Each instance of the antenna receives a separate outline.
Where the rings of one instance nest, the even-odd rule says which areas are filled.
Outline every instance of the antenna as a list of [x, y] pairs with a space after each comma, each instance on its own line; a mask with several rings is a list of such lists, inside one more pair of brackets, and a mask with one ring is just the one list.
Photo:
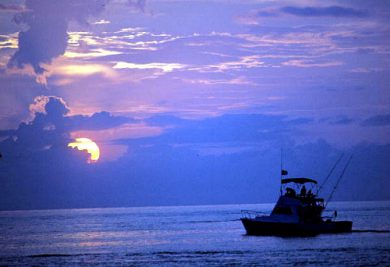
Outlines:
[[317, 192], [317, 195], [326, 183], [327, 181], [328, 180], [335, 169], [336, 167], [339, 163], [343, 157], [344, 155], [344, 153], [342, 153], [331, 169], [330, 171], [320, 186]]
[[339, 183], [344, 175], [346, 170], [352, 159], [353, 155], [351, 155], [348, 160], [339, 177], [335, 185], [334, 186], [332, 191], [325, 205], [325, 209], [332, 198], [335, 191]]

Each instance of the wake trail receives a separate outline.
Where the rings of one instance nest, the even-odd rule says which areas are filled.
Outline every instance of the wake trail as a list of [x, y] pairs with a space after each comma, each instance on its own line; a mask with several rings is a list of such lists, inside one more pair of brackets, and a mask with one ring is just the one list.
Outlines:
[[367, 230], [352, 230], [352, 232], [357, 233], [390, 233], [390, 230], [373, 230], [369, 229]]

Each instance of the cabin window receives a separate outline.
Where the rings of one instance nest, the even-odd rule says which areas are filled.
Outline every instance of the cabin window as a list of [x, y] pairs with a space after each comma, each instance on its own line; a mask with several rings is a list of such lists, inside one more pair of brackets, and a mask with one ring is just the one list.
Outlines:
[[289, 215], [293, 214], [291, 208], [289, 207], [275, 207], [274, 211], [272, 212], [275, 214], [284, 214]]

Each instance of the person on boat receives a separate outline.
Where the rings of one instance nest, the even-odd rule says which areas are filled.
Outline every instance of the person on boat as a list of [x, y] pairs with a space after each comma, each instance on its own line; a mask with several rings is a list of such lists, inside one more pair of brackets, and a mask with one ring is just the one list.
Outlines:
[[306, 188], [304, 184], [301, 189], [300, 194], [301, 197], [305, 197], [306, 195]]
[[296, 192], [295, 191], [293, 188], [288, 187], [286, 190], [286, 195], [291, 197], [295, 197], [296, 196]]

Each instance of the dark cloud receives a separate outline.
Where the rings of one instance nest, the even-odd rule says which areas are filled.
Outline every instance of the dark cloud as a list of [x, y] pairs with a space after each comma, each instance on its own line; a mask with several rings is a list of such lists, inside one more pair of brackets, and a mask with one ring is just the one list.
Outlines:
[[34, 118], [29, 122], [22, 122], [16, 130], [6, 130], [0, 131], [0, 136], [8, 137], [6, 140], [0, 143], [0, 147], [3, 147], [5, 154], [21, 154], [27, 151], [32, 153], [56, 147], [66, 148], [68, 143], [71, 141], [70, 134], [72, 131], [85, 130], [96, 130], [112, 128], [135, 120], [130, 118], [119, 116], [114, 116], [107, 112], [101, 112], [95, 113], [90, 116], [74, 115], [76, 116], [68, 116], [69, 110], [62, 98], [52, 96], [40, 96], [35, 99], [34, 104], [30, 105], [30, 109]]
[[111, 128], [127, 123], [132, 122], [136, 122], [136, 120], [128, 117], [120, 116], [112, 116], [109, 112], [103, 111], [95, 113], [90, 116], [79, 115], [71, 116], [66, 118], [66, 122], [70, 130], [98, 130]]
[[[12, 131], [8, 131], [11, 135], [7, 139], [0, 143], [0, 147], [2, 148], [4, 154], [11, 157], [23, 154], [33, 154], [48, 149], [66, 146], [70, 139], [70, 135], [65, 126], [64, 116], [69, 112], [69, 110], [61, 99], [56, 97], [48, 97], [44, 100], [45, 105], [41, 111], [34, 114], [34, 119], [30, 122], [26, 123], [26, 122], [21, 123], [17, 129]], [[2, 133], [7, 133], [6, 130]]]
[[[167, 131], [160, 136], [121, 141], [129, 146], [129, 152], [115, 161], [86, 164], [87, 154], [66, 147], [71, 129], [99, 129], [112, 127], [128, 122], [126, 118], [102, 112], [89, 116], [69, 116], [69, 109], [60, 97], [42, 97], [29, 108], [36, 113], [34, 119], [29, 123], [22, 123], [9, 138], [0, 142], [0, 150], [3, 156], [0, 166], [0, 209], [23, 209], [166, 205], [171, 205], [272, 202], [276, 200], [279, 185], [280, 149], [282, 141], [290, 139], [304, 123], [310, 123], [307, 119], [292, 120], [285, 116], [245, 114], [228, 115], [200, 120], [181, 119], [171, 116], [158, 116], [145, 120], [146, 124], [167, 127]], [[355, 157], [336, 193], [335, 199], [348, 200], [381, 199], [388, 198], [386, 170], [390, 153], [390, 146], [361, 145], [354, 148]], [[285, 166], [293, 176], [308, 176], [322, 181], [341, 152], [323, 140], [298, 145], [291, 142], [285, 147]], [[235, 144], [234, 150], [253, 144], [252, 150], [239, 149], [232, 153], [199, 153], [206, 146], [213, 146], [223, 150], [226, 143]], [[367, 185], [373, 178], [377, 182], [368, 189]], [[334, 184], [334, 179], [329, 182], [330, 189]]]
[[357, 9], [339, 6], [319, 7], [301, 7], [287, 6], [281, 8], [280, 11], [284, 13], [297, 16], [308, 17], [326, 17], [324, 16], [331, 17], [362, 17], [367, 16], [367, 13]]
[[[101, 112], [88, 116], [69, 116], [69, 109], [66, 104], [61, 98], [53, 96], [38, 96], [30, 107], [33, 117], [32, 121], [21, 123], [17, 129], [1, 131], [0, 136], [4, 137], [0, 143], [0, 151], [3, 156], [0, 166], [0, 196], [0, 209], [16, 209], [47, 208], [80, 206], [80, 203], [88, 203], [93, 206], [97, 203], [88, 198], [94, 195], [99, 195], [100, 186], [110, 189], [110, 185], [103, 178], [98, 185], [93, 185], [93, 180], [98, 176], [101, 169], [94, 169], [87, 163], [89, 156], [87, 152], [67, 148], [68, 143], [72, 140], [70, 131], [88, 129], [104, 129], [116, 126], [131, 120], [120, 116], [114, 116], [106, 112]], [[88, 194], [87, 201], [83, 196]], [[105, 203], [100, 203], [103, 207]]]
[[313, 122], [313, 119], [309, 118], [298, 118], [294, 119], [288, 120], [286, 121], [288, 124], [295, 125], [299, 125], [308, 124]]
[[15, 130], [0, 130], [0, 137], [8, 137], [14, 134], [15, 132]]
[[279, 15], [277, 14], [279, 13], [275, 12], [275, 10], [259, 10], [256, 14], [261, 17], [275, 17]]
[[15, 15], [15, 22], [27, 25], [28, 29], [19, 33], [18, 43], [19, 43], [18, 49], [9, 62], [9, 66], [15, 66], [21, 68], [25, 65], [31, 65], [37, 74], [41, 74], [45, 71], [41, 64], [44, 63], [50, 63], [52, 59], [65, 53], [68, 37], [67, 32], [68, 22], [74, 20], [82, 24], [86, 24], [89, 17], [98, 15], [104, 8], [108, 0], [79, 1], [77, 0], [61, 1], [40, 0], [27, 0], [25, 6], [29, 11]]
[[340, 119], [330, 122], [330, 124], [339, 125], [343, 125], [350, 124], [354, 122], [354, 120], [349, 118], [344, 118]]
[[[109, 0], [89, 0], [85, 1], [71, 0], [63, 1], [41, 0], [27, 0], [25, 6], [20, 10], [20, 6], [8, 6], [0, 5], [0, 9], [14, 9], [14, 11], [23, 11], [17, 14], [14, 19], [15, 23], [27, 25], [28, 29], [19, 33], [18, 42], [18, 49], [9, 62], [8, 66], [21, 68], [25, 65], [32, 65], [36, 74], [42, 74], [45, 70], [42, 66], [43, 63], [49, 63], [55, 58], [65, 53], [67, 46], [68, 35], [67, 33], [68, 23], [73, 20], [82, 25], [88, 25], [87, 21], [90, 17], [99, 15], [103, 11]], [[145, 0], [137, 0], [135, 1], [129, 0], [127, 5], [144, 11], [145, 5]]]
[[265, 9], [259, 10], [256, 14], [260, 17], [277, 17], [283, 14], [281, 13], [302, 17], [365, 17], [369, 14], [364, 11], [352, 8], [344, 7], [340, 6], [318, 7], [302, 7], [286, 6], [278, 9]]
[[146, 121], [153, 125], [168, 126], [166, 133], [160, 136], [147, 138], [144, 140], [155, 140], [161, 143], [196, 143], [229, 142], [258, 142], [264, 140], [273, 140], [282, 138], [286, 136], [294, 129], [294, 125], [298, 125], [309, 122], [305, 119], [290, 120], [286, 116], [274, 115], [250, 114], [230, 114], [217, 117], [200, 120], [185, 120], [177, 118], [173, 116], [161, 116], [152, 118]]
[[45, 106], [45, 111], [46, 115], [50, 120], [54, 121], [62, 119], [70, 110], [69, 109], [61, 98], [55, 97], [49, 97], [47, 102]]
[[319, 122], [326, 123], [333, 125], [347, 125], [352, 123], [356, 121], [355, 120], [345, 116], [337, 116], [335, 117], [328, 117], [320, 119]]
[[390, 114], [386, 114], [384, 115], [379, 115], [371, 117], [365, 120], [360, 124], [363, 126], [385, 126], [390, 125]]

